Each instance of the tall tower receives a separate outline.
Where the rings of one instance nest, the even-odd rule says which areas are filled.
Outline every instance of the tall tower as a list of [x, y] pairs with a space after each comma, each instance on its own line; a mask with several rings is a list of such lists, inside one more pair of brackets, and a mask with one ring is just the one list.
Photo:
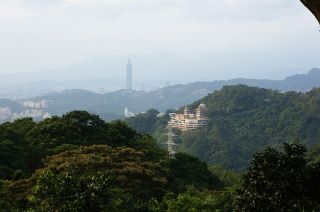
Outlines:
[[126, 89], [128, 90], [132, 90], [132, 66], [131, 61], [129, 58], [128, 62], [126, 70], [127, 70], [126, 77]]
[[174, 159], [175, 159], [175, 153], [176, 155], [175, 146], [177, 146], [177, 145], [174, 141], [175, 134], [173, 132], [171, 127], [168, 128], [168, 133], [166, 134], [168, 137], [167, 143], [166, 141], [165, 144], [167, 144], [168, 148], [169, 158]]

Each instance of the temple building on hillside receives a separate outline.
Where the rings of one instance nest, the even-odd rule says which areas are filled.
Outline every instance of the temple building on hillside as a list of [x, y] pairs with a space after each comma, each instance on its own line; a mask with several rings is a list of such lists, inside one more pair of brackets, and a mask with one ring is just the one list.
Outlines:
[[200, 104], [198, 108], [196, 109], [196, 113], [192, 113], [188, 107], [185, 107], [184, 111], [182, 114], [170, 113], [170, 120], [168, 123], [168, 127], [180, 129], [182, 131], [188, 131], [197, 129], [206, 126], [208, 119], [205, 114], [206, 110], [206, 105], [204, 104]]

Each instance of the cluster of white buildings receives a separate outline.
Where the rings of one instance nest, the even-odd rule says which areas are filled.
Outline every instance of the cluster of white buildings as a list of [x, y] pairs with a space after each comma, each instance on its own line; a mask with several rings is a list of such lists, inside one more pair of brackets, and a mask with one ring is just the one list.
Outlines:
[[42, 110], [32, 109], [27, 109], [22, 112], [18, 113], [11, 112], [10, 108], [0, 108], [0, 123], [2, 123], [8, 121], [13, 121], [18, 119], [30, 117], [36, 120], [41, 120], [52, 117], [51, 116], [51, 114]]
[[2, 107], [4, 108], [0, 108], [0, 121], [2, 120], [6, 120], [10, 119], [11, 115], [11, 109], [7, 107]]
[[42, 110], [33, 110], [28, 109], [23, 112], [19, 113], [12, 113], [12, 115], [10, 121], [13, 121], [18, 119], [25, 118], [29, 117], [34, 119], [37, 120], [42, 120], [47, 118], [51, 118], [51, 114]]
[[12, 121], [23, 118], [30, 117], [36, 120], [41, 120], [52, 117], [50, 116], [52, 115], [44, 110], [48, 106], [46, 101], [44, 100], [40, 100], [42, 101], [26, 101], [19, 103], [23, 106], [24, 110], [20, 112], [12, 112], [12, 110], [8, 107], [0, 107], [0, 123], [2, 123], [8, 121]]
[[208, 119], [205, 114], [206, 110], [206, 105], [204, 104], [200, 104], [196, 110], [195, 113], [191, 112], [189, 108], [185, 107], [184, 111], [182, 114], [170, 113], [170, 120], [168, 123], [168, 127], [180, 129], [182, 131], [187, 131], [194, 130], [200, 128], [201, 128], [207, 125]]
[[34, 101], [29, 100], [25, 101], [21, 103], [23, 107], [27, 108], [40, 109], [46, 109], [48, 104], [47, 105], [47, 101], [46, 100]]
[[130, 111], [128, 107], [126, 106], [124, 110], [124, 116], [127, 118], [135, 116], [136, 114]]

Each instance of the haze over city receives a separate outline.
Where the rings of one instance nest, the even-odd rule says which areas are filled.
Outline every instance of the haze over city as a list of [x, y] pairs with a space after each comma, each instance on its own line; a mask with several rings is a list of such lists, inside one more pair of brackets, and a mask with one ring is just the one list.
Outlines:
[[[313, 67], [319, 67], [320, 36], [315, 18], [303, 7], [299, 1], [283, 0], [258, 1], [254, 0], [205, 0], [201, 1], [183, 0], [142, 0], [136, 1], [121, 0], [0, 0], [0, 7], [0, 58], [0, 78], [4, 79], [13, 74], [18, 82], [21, 75], [21, 81], [52, 80], [73, 80], [102, 78], [117, 79], [125, 79], [125, 67], [128, 57], [132, 58], [134, 69], [133, 80], [162, 80], [176, 82], [209, 81], [242, 77], [253, 78], [281, 79], [286, 76], [298, 73], [305, 73]], [[29, 73], [43, 72], [40, 74], [34, 74], [28, 79]]]

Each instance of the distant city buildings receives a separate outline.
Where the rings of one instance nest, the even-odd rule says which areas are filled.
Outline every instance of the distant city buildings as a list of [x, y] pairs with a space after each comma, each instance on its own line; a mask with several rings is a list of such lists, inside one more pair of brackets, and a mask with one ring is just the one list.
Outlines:
[[185, 106], [184, 113], [180, 114], [172, 113], [170, 113], [170, 121], [168, 122], [168, 126], [172, 128], [176, 128], [181, 130], [182, 131], [188, 131], [197, 129], [206, 126], [208, 119], [205, 114], [206, 110], [206, 105], [204, 104], [200, 104], [198, 108], [196, 109], [196, 113], [192, 113], [187, 106], [186, 108]]
[[159, 112], [157, 115], [158, 118], [166, 116], [165, 115], [165, 113]]
[[11, 112], [11, 110], [7, 108], [0, 108], [0, 123], [1, 123], [9, 121], [15, 121], [15, 120], [29, 117], [34, 119], [35, 120], [40, 121], [47, 118], [51, 118], [51, 114], [42, 110], [34, 109], [27, 109], [22, 112], [18, 113], [14, 112], [16, 113]]
[[131, 112], [127, 106], [126, 105], [124, 112], [124, 116], [127, 118], [137, 115], [135, 113]]
[[47, 102], [46, 100], [34, 101], [28, 100], [26, 101], [25, 101], [21, 103], [23, 107], [27, 108], [38, 109], [46, 109], [47, 107]]
[[52, 118], [52, 116], [49, 112], [45, 112], [43, 115], [43, 119]]
[[19, 103], [22, 105], [23, 109], [21, 112], [14, 112], [8, 107], [0, 107], [0, 123], [6, 122], [9, 121], [14, 121], [18, 119], [29, 117], [34, 119], [35, 120], [39, 121], [51, 117], [51, 114], [45, 111], [45, 110], [48, 106], [48, 104], [46, 100], [35, 101], [27, 100]]
[[131, 61], [129, 58], [126, 70], [126, 89], [128, 90], [132, 90], [132, 66]]
[[4, 108], [0, 108], [0, 120], [8, 120], [11, 116], [11, 109], [7, 107], [2, 107]]

